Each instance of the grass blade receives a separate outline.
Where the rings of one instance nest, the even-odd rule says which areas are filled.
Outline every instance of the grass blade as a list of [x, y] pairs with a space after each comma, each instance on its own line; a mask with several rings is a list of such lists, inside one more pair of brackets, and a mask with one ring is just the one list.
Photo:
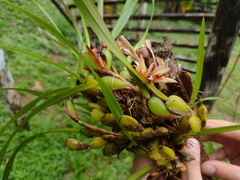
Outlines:
[[125, 3], [124, 7], [122, 11], [123, 12], [120, 17], [117, 21], [113, 28], [111, 33], [113, 38], [117, 38], [125, 26], [128, 22], [135, 9], [136, 5], [138, 2], [138, 0], [127, 0]]
[[204, 44], [205, 28], [205, 21], [203, 17], [202, 21], [200, 33], [199, 40], [197, 56], [196, 74], [196, 75], [194, 83], [194, 88], [192, 96], [190, 102], [190, 104], [194, 104], [195, 100], [196, 96], [197, 98], [198, 93], [201, 83], [203, 69], [204, 59]]
[[240, 125], [233, 125], [231, 126], [226, 126], [217, 128], [213, 128], [204, 130], [202, 130], [197, 134], [193, 134], [191, 133], [187, 135], [191, 136], [202, 136], [206, 135], [217, 134], [225, 132], [235, 131], [236, 130], [240, 130]]
[[145, 167], [133, 174], [129, 177], [128, 178], [127, 180], [140, 180], [154, 167], [153, 163], [152, 165], [149, 165]]

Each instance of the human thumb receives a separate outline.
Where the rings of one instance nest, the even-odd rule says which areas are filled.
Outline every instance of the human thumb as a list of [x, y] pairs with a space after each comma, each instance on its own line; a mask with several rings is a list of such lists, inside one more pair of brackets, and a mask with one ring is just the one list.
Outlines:
[[195, 160], [190, 161], [185, 163], [187, 167], [187, 170], [182, 172], [182, 180], [202, 180], [201, 170], [200, 163], [200, 148], [199, 141], [197, 139], [193, 138], [189, 138], [187, 144], [187, 145], [184, 149], [185, 151], [189, 153], [195, 157]]

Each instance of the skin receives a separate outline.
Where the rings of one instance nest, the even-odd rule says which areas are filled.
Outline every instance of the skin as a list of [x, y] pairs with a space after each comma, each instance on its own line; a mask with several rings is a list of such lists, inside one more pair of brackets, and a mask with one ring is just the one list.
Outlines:
[[[209, 160], [205, 162], [201, 165], [201, 169], [203, 174], [225, 180], [236, 180], [240, 179], [240, 145], [240, 130], [236, 130], [238, 131], [234, 131], [223, 133], [213, 135], [203, 136], [201, 137], [201, 141], [211, 141], [222, 144], [222, 147], [221, 147], [210, 154], [209, 155]], [[239, 125], [235, 123], [222, 120], [209, 120], [206, 127], [207, 129], [211, 128], [222, 127], [224, 126]], [[221, 161], [225, 159], [225, 158], [229, 159], [229, 160], [231, 164], [226, 163]]]
[[[198, 141], [195, 139], [191, 138], [188, 140], [188, 144], [185, 148], [186, 151], [192, 154], [195, 158], [195, 160], [190, 162], [186, 163], [187, 171], [182, 172], [182, 180], [202, 180], [201, 173], [211, 177], [213, 177], [224, 180], [239, 180], [240, 178], [240, 130], [236, 130], [238, 131], [233, 131], [229, 132], [206, 136], [202, 136], [200, 140], [204, 142], [206, 141], [210, 141], [222, 144], [222, 147], [209, 154], [209, 160], [200, 165], [200, 147]], [[153, 163], [151, 160], [137, 156], [135, 156], [133, 164], [132, 173], [136, 172], [142, 168]], [[225, 126], [238, 125], [238, 124], [232, 122], [221, 120], [209, 120], [205, 128], [207, 129], [221, 127]], [[230, 163], [222, 162], [225, 158], [229, 159]], [[156, 180], [163, 180], [166, 178], [162, 176]], [[141, 180], [145, 180], [148, 175], [147, 175]], [[156, 170], [154, 169], [151, 171], [153, 172]]]

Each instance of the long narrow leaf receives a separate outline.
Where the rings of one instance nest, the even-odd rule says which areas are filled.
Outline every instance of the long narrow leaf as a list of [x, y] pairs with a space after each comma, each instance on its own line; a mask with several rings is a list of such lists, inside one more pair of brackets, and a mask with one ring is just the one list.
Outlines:
[[[98, 86], [98, 85], [96, 82], [95, 84], [87, 85], [86, 84], [80, 85], [77, 87], [63, 91], [52, 97], [48, 99], [37, 107], [27, 116], [25, 118], [15, 130], [4, 144], [0, 152], [0, 162], [3, 162], [3, 159], [7, 149], [10, 143], [16, 134], [23, 126], [25, 124], [35, 115], [39, 112], [57, 103], [58, 103], [74, 94], [78, 93], [78, 92], [82, 91]], [[11, 119], [11, 122], [14, 117], [16, 121], [16, 116], [18, 113]], [[29, 110], [29, 106], [28, 109], [26, 110]], [[25, 109], [24, 114], [26, 111]], [[20, 109], [19, 113], [21, 111]]]
[[151, 25], [153, 16], [154, 15], [155, 7], [154, 9], [155, 5], [155, 0], [152, 0], [151, 16], [149, 22], [149, 23], [144, 33], [140, 39], [139, 40], [134, 47], [136, 49], [140, 47], [145, 39], [146, 39], [149, 29]]
[[2, 179], [3, 180], [5, 180], [9, 178], [9, 175], [11, 171], [15, 158], [18, 152], [29, 143], [36, 139], [37, 138], [42, 136], [46, 134], [55, 133], [65, 132], [70, 133], [79, 133], [79, 130], [77, 130], [69, 128], [63, 128], [65, 129], [60, 129], [44, 132], [37, 134], [34, 135], [28, 138], [18, 146], [16, 150], [14, 151], [9, 160], [5, 168], [4, 173]]
[[153, 163], [152, 165], [149, 165], [145, 167], [133, 174], [129, 177], [128, 178], [127, 180], [140, 180], [154, 167]]
[[101, 17], [98, 12], [96, 7], [92, 1], [87, 0], [77, 1], [79, 0], [74, 0], [75, 3], [82, 15], [86, 20], [90, 26], [104, 43], [105, 43], [115, 56], [124, 64], [127, 69], [135, 74], [142, 82], [146, 84], [148, 88], [150, 88], [153, 92], [155, 94], [164, 100], [167, 100], [167, 96], [166, 96], [157, 89], [153, 84], [149, 83], [134, 70], [134, 69], [123, 54], [115, 41], [106, 25]]
[[136, 5], [138, 1], [139, 0], [127, 0], [125, 3], [124, 7], [122, 11], [123, 12], [120, 17], [117, 21], [113, 28], [111, 33], [113, 38], [114, 38], [114, 39], [118, 37], [121, 32], [128, 22], [135, 9]]
[[[58, 89], [44, 93], [34, 100], [30, 102], [26, 105], [13, 116], [5, 125], [1, 127], [0, 132], [0, 137], [1, 137], [8, 127], [13, 123], [20, 117], [25, 114], [30, 110], [40, 101], [46, 98], [48, 98], [52, 96], [54, 94], [56, 94], [66, 90], [70, 88], [67, 87], [63, 87], [63, 88]], [[1, 153], [0, 155], [1, 157]]]
[[75, 73], [69, 69], [64, 66], [60, 65], [60, 64], [53, 61], [49, 59], [39, 55], [32, 53], [28, 51], [23, 50], [21, 49], [8, 46], [4, 46], [0, 45], [0, 48], [6, 49], [14, 51], [21, 52], [21, 53], [29, 55], [40, 60], [45, 62], [49, 64], [51, 64], [67, 72], [74, 77], [80, 81], [83, 82], [83, 79], [82, 79]]
[[60, 32], [61, 32], [57, 25], [56, 24], [51, 17], [45, 10], [41, 5], [34, 0], [33, 2], [38, 6], [48, 19], [55, 28], [56, 29]]
[[81, 56], [80, 55], [77, 49], [62, 35], [57, 29], [47, 22], [41, 18], [37, 16], [29, 11], [18, 6], [6, 0], [2, 0], [7, 3], [14, 8], [27, 16], [33, 20], [41, 26], [43, 27], [53, 34], [57, 39], [63, 43], [75, 54], [79, 56]]
[[[120, 105], [119, 104], [116, 98], [113, 94], [112, 92], [105, 84], [100, 78], [93, 70], [92, 72], [95, 78], [98, 82], [106, 99], [108, 106], [113, 114], [116, 121], [120, 120], [119, 119], [123, 114], [123, 112]], [[130, 134], [126, 130], [122, 129], [123, 132], [134, 145], [136, 144], [134, 140], [132, 138]]]
[[206, 135], [217, 134], [225, 132], [235, 131], [236, 130], [240, 130], [240, 125], [234, 125], [230, 126], [226, 126], [217, 128], [213, 128], [205, 130], [201, 130], [198, 134], [194, 134], [192, 133], [187, 135], [192, 136], [202, 136]]
[[198, 93], [201, 83], [203, 69], [204, 59], [204, 44], [205, 28], [205, 22], [203, 17], [202, 21], [200, 33], [199, 40], [197, 56], [196, 74], [196, 75], [194, 83], [194, 88], [192, 96], [190, 102], [190, 104], [194, 104], [195, 100], [196, 96], [197, 98]]

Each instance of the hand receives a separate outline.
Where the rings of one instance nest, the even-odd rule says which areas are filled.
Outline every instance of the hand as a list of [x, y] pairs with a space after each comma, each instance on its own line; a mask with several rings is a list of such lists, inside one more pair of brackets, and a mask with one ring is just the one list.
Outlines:
[[[198, 140], [191, 138], [189, 139], [188, 140], [187, 147], [184, 148], [184, 149], [195, 157], [195, 160], [188, 162], [185, 163], [187, 167], [187, 170], [183, 172], [182, 173], [182, 180], [202, 180], [200, 164], [200, 146]], [[131, 172], [132, 174], [149, 165], [154, 163], [152, 160], [135, 155]], [[167, 179], [162, 175], [156, 180], [162, 180]], [[146, 180], [146, 179], [148, 175], [147, 175], [141, 180]], [[156, 171], [156, 169], [153, 169], [152, 172]]]
[[[222, 144], [223, 146], [213, 152], [209, 155], [209, 160], [205, 162], [201, 165], [202, 173], [208, 176], [212, 176], [217, 178], [231, 180], [236, 180], [240, 179], [240, 130], [236, 130], [238, 131], [234, 131], [223, 133], [211, 135], [201, 137], [201, 141], [213, 141]], [[209, 120], [206, 126], [207, 129], [212, 128], [220, 127], [225, 126], [236, 125], [238, 124], [222, 120]], [[225, 159], [225, 157], [229, 159], [231, 164], [226, 163], [221, 161]]]

